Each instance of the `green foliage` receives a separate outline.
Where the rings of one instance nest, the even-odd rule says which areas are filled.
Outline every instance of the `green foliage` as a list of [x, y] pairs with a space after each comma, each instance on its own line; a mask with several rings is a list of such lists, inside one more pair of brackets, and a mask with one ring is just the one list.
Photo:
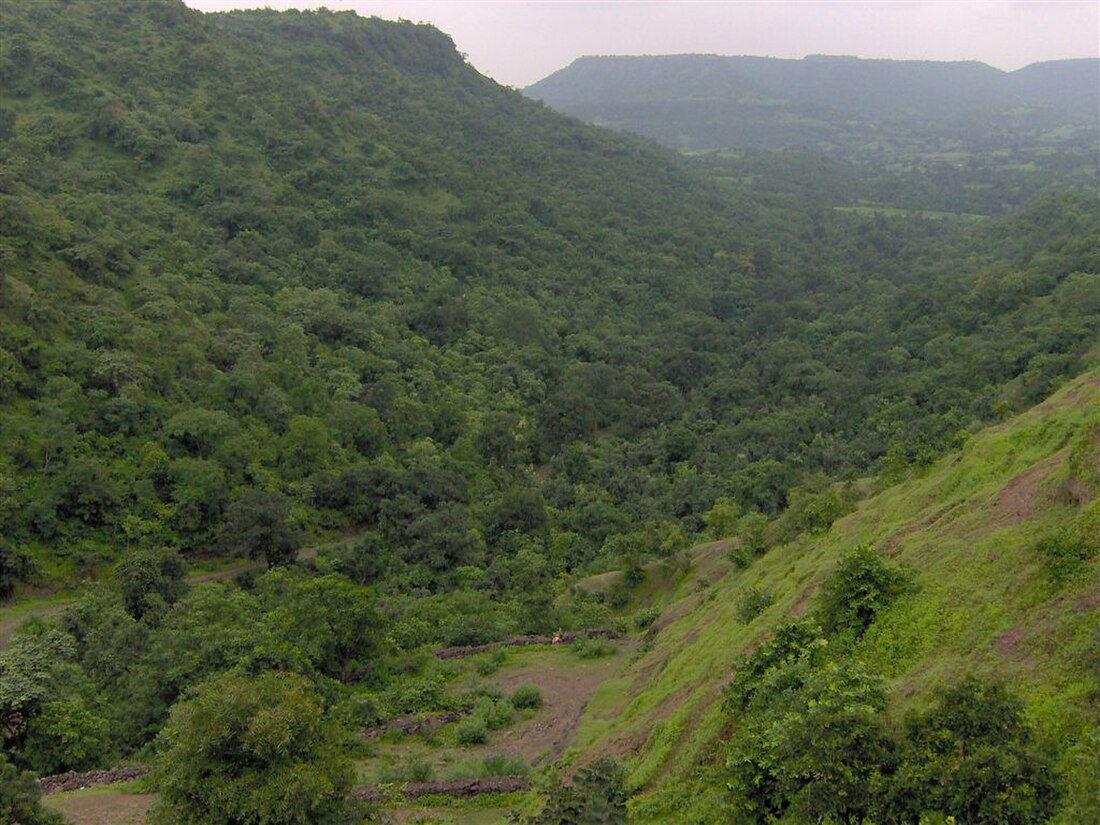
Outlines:
[[854, 663], [827, 663], [810, 669], [805, 659], [797, 659], [778, 665], [737, 718], [737, 729], [727, 752], [734, 822], [766, 822], [784, 818], [799, 822], [862, 822], [879, 818], [883, 778], [892, 771], [895, 748], [881, 715], [886, 703], [882, 682]]
[[0, 821], [14, 825], [61, 825], [64, 821], [61, 816], [44, 808], [40, 803], [41, 791], [33, 773], [22, 771], [10, 761], [5, 753], [0, 752]]
[[[804, 191], [824, 180], [855, 192], [839, 163], [805, 153], [743, 156], [725, 182], [641, 141], [582, 126], [481, 77], [437, 30], [340, 14], [255, 12], [210, 16], [162, 4], [76, 8], [46, 0], [3, 17], [4, 35], [26, 58], [4, 58], [2, 149], [5, 276], [0, 361], [1, 524], [10, 544], [48, 547], [42, 559], [70, 576], [113, 559], [125, 542], [200, 552], [215, 546], [285, 563], [296, 531], [359, 526], [378, 538], [380, 552], [334, 554], [334, 567], [363, 584], [383, 576], [408, 591], [452, 588], [452, 571], [508, 557], [522, 538], [552, 574], [586, 565], [612, 536], [641, 534], [640, 554], [667, 555], [702, 528], [726, 535], [738, 511], [777, 515], [791, 504], [796, 529], [819, 530], [838, 510], [814, 478], [875, 471], [885, 456], [904, 463], [937, 455], [974, 422], [992, 420], [1079, 370], [1095, 339], [1096, 205], [1088, 195], [1063, 195], [970, 231], [949, 222], [827, 210]], [[185, 84], [174, 71], [180, 43], [205, 45]], [[948, 176], [926, 183], [936, 197], [971, 197]], [[228, 84], [250, 89], [247, 106], [222, 93]], [[748, 560], [762, 548], [737, 529]]]
[[[70, 637], [16, 643], [0, 660], [0, 704], [6, 744], [18, 763], [98, 764], [147, 746], [180, 694], [235, 667], [256, 677], [277, 670], [308, 678], [349, 720], [454, 707], [448, 673], [424, 662], [431, 646], [488, 642], [514, 633], [601, 626], [636, 597], [626, 586], [558, 610], [554, 601], [574, 576], [618, 567], [640, 585], [646, 558], [670, 556], [703, 530], [736, 537], [735, 562], [744, 567], [791, 534], [819, 532], [850, 504], [830, 480], [925, 464], [978, 424], [999, 419], [1082, 369], [1099, 336], [1096, 197], [1060, 193], [983, 224], [837, 210], [820, 195], [824, 180], [857, 198], [863, 186], [927, 183], [919, 198], [990, 200], [981, 170], [867, 180], [809, 152], [689, 163], [639, 140], [580, 125], [478, 75], [437, 30], [328, 12], [200, 14], [173, 2], [77, 4], [40, 0], [0, 15], [0, 433], [0, 591], [8, 590], [26, 551], [57, 584], [108, 578], [63, 617]], [[893, 583], [872, 572], [838, 589], [823, 615], [830, 633], [857, 635], [892, 596]], [[182, 593], [173, 555], [239, 552], [279, 569]], [[315, 566], [290, 564], [305, 537], [352, 529], [359, 539], [320, 550]], [[1073, 442], [1073, 479], [1087, 484], [1091, 441]], [[764, 667], [748, 694], [793, 671]], [[1033, 182], [1005, 204], [1024, 204], [1042, 186]], [[577, 652], [603, 654], [614, 648], [594, 640]], [[379, 706], [346, 699], [369, 689]]]
[[827, 633], [861, 636], [869, 626], [877, 614], [886, 608], [897, 598], [913, 588], [912, 575], [905, 571], [888, 565], [871, 548], [859, 547], [846, 554], [822, 586], [819, 611], [821, 624]]
[[519, 710], [535, 709], [540, 708], [543, 704], [543, 699], [541, 690], [535, 685], [525, 684], [518, 687], [511, 693], [509, 699], [513, 707]]
[[725, 707], [734, 712], [748, 707], [758, 692], [773, 681], [784, 690], [789, 690], [788, 681], [795, 685], [800, 684], [799, 668], [805, 669], [823, 661], [828, 642], [823, 636], [820, 626], [811, 617], [779, 625], [772, 636], [739, 663], [726, 690]]
[[1049, 576], [1054, 583], [1062, 585], [1086, 573], [1088, 569], [1088, 562], [1100, 552], [1100, 542], [1095, 531], [1100, 525], [1100, 518], [1095, 514], [1100, 513], [1100, 508], [1093, 503], [1079, 515], [1075, 522], [1064, 526], [1044, 536], [1036, 543], [1035, 548], [1040, 557]]
[[325, 546], [318, 551], [317, 566], [321, 571], [340, 573], [355, 583], [365, 585], [378, 581], [385, 576], [390, 555], [384, 543], [376, 533], [370, 533], [354, 541]]
[[640, 631], [645, 630], [651, 626], [661, 614], [661, 609], [655, 606], [650, 606], [637, 611], [632, 618], [632, 624], [634, 629]]
[[942, 695], [936, 707], [907, 720], [904, 739], [899, 743], [886, 725], [883, 681], [852, 661], [816, 661], [813, 654], [797, 655], [799, 645], [785, 646], [796, 655], [778, 659], [773, 655], [749, 658], [772, 662], [766, 671], [758, 667], [749, 692], [739, 670], [730, 691], [729, 709], [735, 710], [733, 734], [726, 749], [733, 822], [924, 822], [926, 816], [939, 814], [974, 823], [1019, 823], [1047, 821], [1060, 795], [1050, 754], [1034, 744], [1019, 705], [1000, 687], [969, 678]]
[[385, 693], [385, 705], [395, 713], [412, 713], [445, 709], [449, 707], [452, 701], [447, 691], [445, 681], [440, 674], [431, 674], [426, 676], [402, 679], [392, 684]]
[[578, 770], [573, 777], [570, 785], [559, 785], [551, 790], [543, 810], [536, 816], [523, 820], [530, 825], [624, 825], [627, 815], [625, 781], [625, 771], [619, 763], [606, 757]]
[[82, 770], [101, 765], [110, 754], [110, 729], [101, 697], [77, 660], [76, 646], [72, 637], [58, 629], [43, 625], [23, 627], [13, 639], [10, 647], [0, 654], [0, 730], [5, 750], [16, 762], [42, 775], [73, 769]]
[[484, 723], [485, 728], [490, 731], [500, 730], [512, 724], [515, 719], [512, 702], [501, 697], [489, 696], [481, 696], [475, 700], [471, 712], [471, 717], [479, 720]]
[[446, 778], [452, 780], [482, 779], [500, 776], [520, 776], [530, 773], [530, 767], [522, 757], [511, 753], [494, 753], [480, 759], [458, 761], [446, 770]]
[[204, 684], [173, 710], [172, 717], [162, 735], [162, 747], [154, 777], [161, 796], [152, 821], [166, 823], [334, 823], [342, 820], [352, 780], [351, 765], [337, 754], [339, 735], [325, 714], [325, 708], [305, 678], [285, 673], [271, 673], [252, 678], [230, 673]]
[[187, 586], [184, 579], [185, 569], [182, 559], [174, 552], [165, 548], [140, 549], [129, 552], [116, 566], [115, 575], [122, 593], [123, 601], [127, 610], [135, 620], [146, 618], [154, 622], [186, 592]]
[[737, 521], [737, 536], [739, 541], [727, 554], [730, 561], [738, 567], [743, 568], [751, 564], [752, 560], [766, 552], [772, 543], [767, 533], [769, 525], [767, 517], [760, 513], [752, 512], [744, 515]]
[[497, 671], [503, 664], [507, 656], [506, 651], [502, 648], [497, 648], [484, 654], [480, 654], [470, 659], [476, 673], [480, 676], [487, 676]]
[[422, 782], [429, 781], [434, 778], [435, 770], [431, 762], [415, 755], [410, 755], [400, 762], [381, 770], [378, 779], [384, 783]]
[[777, 526], [780, 541], [789, 541], [799, 534], [816, 534], [828, 529], [833, 522], [851, 509], [851, 502], [846, 500], [836, 491], [828, 488], [820, 491], [800, 488], [791, 491], [788, 497], [788, 505]]
[[228, 509], [220, 540], [225, 548], [235, 554], [246, 555], [250, 558], [263, 558], [269, 567], [292, 563], [301, 541], [301, 534], [290, 524], [290, 501], [286, 496], [257, 489], [246, 490]]
[[36, 566], [28, 555], [24, 552], [0, 543], [0, 601], [8, 599], [12, 596], [18, 583], [33, 581], [39, 574]]
[[1051, 754], [1033, 742], [1033, 736], [1022, 715], [1022, 706], [1001, 687], [969, 678], [943, 693], [936, 706], [923, 715], [915, 715], [906, 722], [907, 739], [890, 798], [895, 817], [912, 822], [925, 812], [939, 811], [976, 825], [1003, 823], [1010, 825], [1047, 821], [1055, 807], [1061, 790], [1054, 772]]
[[608, 639], [582, 636], [573, 641], [570, 646], [573, 652], [582, 659], [595, 659], [613, 655], [617, 650], [616, 644]]
[[456, 725], [454, 734], [456, 743], [461, 746], [469, 746], [487, 743], [489, 736], [489, 729], [486, 720], [480, 716], [471, 716], [462, 720]]
[[727, 497], [718, 499], [707, 513], [702, 517], [709, 536], [714, 539], [720, 539], [733, 534], [736, 529], [742, 514], [741, 509], [737, 502]]
[[736, 607], [736, 614], [740, 622], [747, 624], [757, 617], [775, 601], [774, 594], [755, 587], [749, 587], [738, 595]]

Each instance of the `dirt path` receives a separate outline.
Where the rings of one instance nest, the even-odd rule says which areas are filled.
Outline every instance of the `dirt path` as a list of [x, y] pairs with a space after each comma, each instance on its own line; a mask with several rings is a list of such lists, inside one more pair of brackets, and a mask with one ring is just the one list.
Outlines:
[[521, 665], [504, 669], [494, 680], [507, 693], [521, 685], [534, 684], [541, 690], [544, 704], [530, 721], [513, 726], [493, 735], [489, 744], [480, 747], [486, 752], [502, 752], [516, 754], [533, 765], [549, 762], [558, 757], [569, 743], [592, 695], [602, 683], [619, 672], [630, 655], [625, 646], [618, 654], [601, 659], [578, 662], [569, 651], [561, 651], [573, 661], [560, 656], [543, 655]]

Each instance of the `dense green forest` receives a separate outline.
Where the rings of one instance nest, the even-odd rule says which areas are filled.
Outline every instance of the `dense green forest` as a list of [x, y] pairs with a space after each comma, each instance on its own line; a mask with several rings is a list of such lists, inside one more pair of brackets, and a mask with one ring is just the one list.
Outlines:
[[[162, 821], [190, 821], [194, 779], [175, 767], [196, 763], [213, 718], [251, 731], [262, 701], [283, 714], [235, 757], [244, 763], [274, 749], [294, 765], [318, 765], [316, 796], [284, 801], [309, 821], [333, 821], [351, 778], [333, 753], [361, 748], [347, 733], [403, 713], [471, 710], [470, 741], [506, 724], [527, 700], [454, 692], [432, 648], [610, 624], [630, 594], [587, 599], [572, 586], [584, 575], [625, 569], [628, 581], [704, 536], [743, 535], [747, 555], [828, 525], [853, 507], [867, 475], [889, 482], [919, 471], [977, 430], [1039, 401], [1092, 363], [1100, 335], [1100, 200], [1088, 186], [1025, 187], [964, 204], [927, 176], [886, 191], [883, 179], [810, 153], [740, 155], [692, 162], [648, 142], [568, 119], [476, 73], [437, 29], [328, 12], [198, 14], [177, 2], [43, 1], [4, 8], [0, 31], [0, 598], [72, 593], [62, 617], [29, 621], [0, 656], [0, 725], [6, 762], [39, 775], [161, 757]], [[199, 582], [188, 567], [244, 557], [258, 560], [231, 581]], [[873, 186], [894, 211], [850, 208]], [[209, 821], [254, 821], [226, 808]], [[921, 215], [940, 199], [949, 219]]]

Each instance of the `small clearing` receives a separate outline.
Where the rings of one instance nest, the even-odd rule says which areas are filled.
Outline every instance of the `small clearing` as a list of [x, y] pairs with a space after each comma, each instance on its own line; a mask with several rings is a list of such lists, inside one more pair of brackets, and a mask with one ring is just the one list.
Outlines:
[[65, 601], [32, 608], [0, 611], [0, 650], [6, 649], [15, 630], [25, 621], [33, 617], [47, 617], [60, 615], [71, 602]]
[[595, 660], [581, 660], [571, 650], [559, 648], [518, 653], [493, 679], [507, 693], [521, 685], [534, 684], [541, 690], [544, 704], [531, 719], [494, 734], [489, 744], [480, 747], [487, 751], [518, 754], [534, 766], [551, 761], [561, 754], [571, 739], [590, 698], [600, 684], [620, 671], [628, 659], [630, 650], [625, 642], [616, 654]]
[[156, 794], [140, 793], [125, 793], [106, 787], [69, 792], [51, 796], [42, 800], [45, 806], [60, 813], [73, 825], [142, 825], [148, 812], [156, 798]]

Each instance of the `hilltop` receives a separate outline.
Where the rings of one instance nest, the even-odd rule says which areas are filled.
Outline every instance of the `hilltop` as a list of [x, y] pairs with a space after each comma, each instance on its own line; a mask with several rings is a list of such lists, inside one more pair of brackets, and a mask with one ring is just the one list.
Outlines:
[[678, 149], [771, 148], [795, 146], [839, 149], [850, 157], [876, 143], [903, 143], [941, 147], [955, 141], [971, 148], [1019, 147], [1043, 140], [1063, 147], [1095, 143], [1100, 104], [1096, 83], [1100, 60], [1079, 59], [1036, 64], [1008, 73], [977, 62], [871, 60], [838, 56], [812, 56], [797, 60], [741, 56], [675, 55], [655, 56], [584, 57], [525, 89], [525, 94], [587, 121], [642, 134]]

